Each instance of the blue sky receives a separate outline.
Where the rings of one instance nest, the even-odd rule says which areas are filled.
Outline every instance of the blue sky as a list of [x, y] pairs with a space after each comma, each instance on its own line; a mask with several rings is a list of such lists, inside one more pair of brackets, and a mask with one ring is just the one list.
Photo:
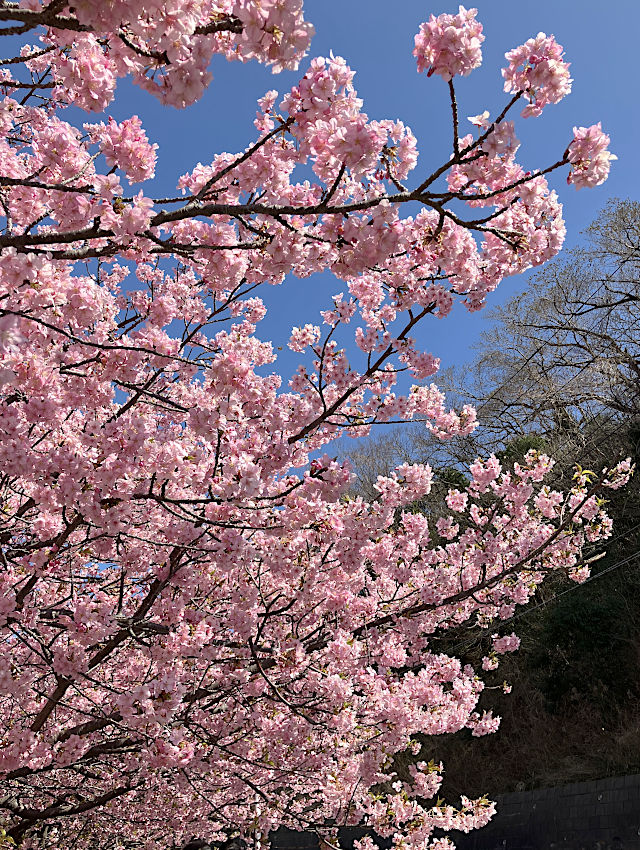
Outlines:
[[[554, 34], [565, 50], [574, 80], [573, 93], [557, 106], [549, 106], [541, 118], [517, 121], [517, 134], [523, 143], [518, 156], [524, 166], [539, 167], [552, 163], [561, 154], [571, 137], [572, 127], [601, 121], [612, 140], [611, 149], [619, 157], [606, 184], [594, 190], [577, 190], [566, 185], [564, 173], [551, 178], [565, 206], [569, 247], [579, 241], [579, 235], [611, 196], [638, 198], [637, 164], [640, 115], [637, 105], [637, 42], [640, 35], [640, 0], [538, 0], [534, 3], [505, 0], [478, 0], [479, 17], [485, 32], [483, 67], [456, 82], [462, 117], [488, 109], [494, 114], [505, 102], [500, 72], [506, 51], [541, 31]], [[427, 173], [449, 156], [450, 130], [446, 83], [417, 73], [412, 51], [414, 33], [430, 13], [457, 12], [457, 4], [415, 0], [305, 0], [305, 15], [317, 28], [310, 55], [327, 55], [330, 51], [343, 56], [357, 73], [355, 83], [370, 118], [403, 119], [418, 137], [422, 169]], [[180, 111], [161, 106], [153, 97], [126, 83], [121, 83], [110, 111], [118, 120], [138, 113], [151, 139], [160, 145], [157, 178], [147, 192], [173, 192], [177, 178], [199, 161], [209, 162], [216, 152], [242, 150], [256, 135], [253, 127], [256, 99], [273, 87], [284, 93], [305, 70], [307, 59], [298, 71], [274, 75], [258, 64], [227, 63], [222, 57], [211, 65], [215, 80], [200, 103]], [[263, 294], [271, 312], [260, 328], [260, 335], [283, 345], [291, 325], [319, 321], [318, 310], [327, 306], [327, 296], [346, 288], [327, 274], [302, 281], [292, 280]], [[471, 347], [486, 324], [486, 310], [471, 315], [459, 306], [447, 320], [427, 323], [418, 335], [421, 345], [443, 359], [443, 365], [460, 364], [471, 357]], [[496, 305], [529, 284], [526, 275], [505, 280], [490, 302]], [[286, 355], [280, 367], [287, 371], [295, 363]]]

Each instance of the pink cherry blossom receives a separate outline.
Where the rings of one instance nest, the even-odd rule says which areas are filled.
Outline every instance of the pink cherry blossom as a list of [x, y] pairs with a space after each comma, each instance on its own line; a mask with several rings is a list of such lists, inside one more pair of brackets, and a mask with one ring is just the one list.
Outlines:
[[558, 102], [570, 92], [572, 80], [569, 75], [569, 63], [565, 62], [563, 48], [556, 41], [554, 37], [541, 32], [534, 38], [504, 54], [510, 65], [501, 71], [505, 80], [504, 87], [505, 92], [523, 92], [529, 104], [522, 112], [523, 117], [538, 116], [546, 105]]
[[[331, 840], [330, 823], [363, 824], [404, 850], [452, 850], [433, 830], [470, 830], [486, 825], [496, 808], [485, 800], [438, 801], [443, 766], [426, 761], [429, 737], [469, 729], [475, 737], [496, 731], [500, 719], [478, 708], [486, 673], [519, 642], [514, 634], [497, 638], [477, 670], [441, 650], [438, 634], [511, 618], [552, 571], [586, 580], [585, 552], [612, 534], [599, 491], [624, 486], [634, 468], [629, 460], [596, 474], [579, 468], [569, 493], [550, 488], [551, 458], [534, 450], [508, 469], [494, 455], [471, 463], [469, 486], [449, 490], [441, 515], [427, 517], [418, 507], [434, 483], [428, 464], [402, 464], [376, 481], [374, 498], [353, 497], [350, 464], [336, 459], [335, 438], [361, 436], [377, 425], [415, 420], [440, 440], [471, 434], [479, 422], [472, 406], [453, 409], [432, 379], [440, 359], [420, 347], [415, 329], [451, 317], [456, 302], [477, 311], [504, 279], [556, 256], [565, 234], [560, 201], [546, 178], [570, 164], [575, 185], [596, 185], [608, 172], [607, 139], [598, 127], [578, 132], [564, 157], [541, 173], [519, 165], [515, 123], [483, 112], [440, 164], [422, 165], [413, 131], [401, 120], [369, 119], [346, 60], [335, 56], [313, 58], [291, 90], [259, 99], [254, 136], [238, 151], [221, 152], [176, 178], [177, 196], [156, 198], [151, 183], [129, 195], [126, 185], [152, 179], [158, 153], [137, 117], [75, 126], [69, 103], [93, 113], [106, 107], [125, 75], [175, 108], [194, 102], [210, 83], [213, 55], [291, 69], [298, 65], [313, 35], [299, 0], [78, 0], [71, 6], [28, 0], [4, 10], [27, 40], [2, 80], [8, 94], [0, 103], [0, 163], [3, 199], [0, 250], [0, 764], [5, 800], [2, 828], [25, 848], [117, 846], [161, 850], [197, 835], [219, 842], [229, 825], [252, 841], [280, 827], [314, 828]], [[450, 83], [479, 65], [482, 36], [475, 9], [431, 18], [415, 37], [418, 66]], [[527, 98], [529, 116], [568, 91], [568, 68], [554, 39], [540, 36], [510, 54], [506, 88]], [[286, 280], [300, 308], [271, 343], [260, 325], [273, 307], [272, 288]], [[304, 298], [324, 272], [339, 278], [316, 315]], [[408, 752], [416, 761], [402, 782], [390, 767], [393, 755]], [[289, 371], [277, 359], [285, 347], [295, 360]], [[430, 184], [440, 174], [448, 194]]]
[[601, 123], [587, 127], [574, 127], [573, 134], [574, 138], [568, 149], [568, 161], [572, 164], [572, 169], [566, 180], [577, 188], [592, 187], [602, 184], [607, 178], [609, 174], [611, 161], [618, 158], [608, 151], [610, 140], [609, 136], [602, 131]]
[[152, 178], [155, 171], [157, 144], [150, 145], [146, 134], [137, 115], [118, 124], [110, 118], [107, 125], [84, 125], [89, 131], [93, 140], [99, 143], [107, 163], [111, 167], [116, 166], [124, 172], [131, 183], [139, 182]]
[[477, 9], [468, 10], [460, 4], [458, 15], [444, 14], [437, 17], [431, 15], [428, 22], [422, 24], [418, 33], [415, 37], [415, 47], [413, 54], [417, 59], [419, 71], [427, 70], [429, 76], [435, 73], [447, 81], [458, 75], [467, 75], [482, 63], [481, 44], [484, 39], [482, 32], [482, 25], [476, 21]]
[[514, 633], [500, 638], [496, 635], [492, 635], [492, 642], [494, 651], [499, 654], [516, 651], [520, 645], [520, 640]]

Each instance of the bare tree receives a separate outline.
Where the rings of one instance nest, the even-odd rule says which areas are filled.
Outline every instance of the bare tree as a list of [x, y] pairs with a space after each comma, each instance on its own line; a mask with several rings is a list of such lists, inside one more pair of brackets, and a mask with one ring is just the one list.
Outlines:
[[493, 313], [493, 325], [480, 340], [478, 357], [472, 369], [472, 392], [479, 404], [483, 428], [500, 437], [536, 430], [549, 436], [584, 429], [590, 423], [634, 424], [640, 419], [640, 202], [612, 200], [586, 232], [586, 244], [565, 253], [564, 259], [539, 272], [526, 293], [515, 298]]

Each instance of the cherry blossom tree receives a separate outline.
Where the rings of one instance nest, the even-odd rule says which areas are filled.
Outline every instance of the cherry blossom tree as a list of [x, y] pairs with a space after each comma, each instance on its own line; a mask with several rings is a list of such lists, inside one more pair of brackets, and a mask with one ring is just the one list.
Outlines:
[[[436, 169], [417, 169], [417, 140], [401, 120], [369, 120], [353, 86], [353, 73], [341, 58], [313, 59], [297, 85], [282, 97], [270, 90], [260, 101], [255, 140], [239, 153], [222, 153], [177, 179], [178, 195], [159, 199], [138, 185], [153, 178], [157, 153], [137, 117], [72, 125], [63, 119], [66, 104], [103, 111], [125, 74], [172, 107], [192, 103], [208, 84], [211, 55], [295, 69], [308, 47], [313, 28], [304, 20], [301, 0], [26, 0], [0, 2], [2, 33], [26, 42], [2, 67], [0, 167], [0, 405], [0, 739], [2, 840], [28, 848], [176, 847], [193, 836], [212, 840], [236, 834], [264, 842], [273, 828], [315, 829], [332, 843], [337, 825], [364, 823], [399, 846], [444, 848], [433, 830], [470, 830], [491, 818], [493, 803], [464, 798], [454, 806], [437, 799], [442, 766], [430, 762], [423, 736], [469, 729], [479, 736], [496, 730], [500, 718], [476, 710], [483, 674], [432, 648], [432, 635], [466, 622], [496, 631], [490, 669], [518, 640], [500, 628], [552, 570], [564, 570], [578, 582], [588, 575], [588, 550], [611, 533], [599, 490], [623, 485], [631, 470], [625, 461], [597, 475], [579, 470], [570, 493], [555, 492], [543, 483], [552, 459], [533, 451], [509, 473], [492, 457], [472, 464], [467, 490], [452, 489], [435, 528], [410, 506], [432, 486], [429, 466], [405, 464], [377, 481], [374, 501], [346, 497], [351, 471], [326, 453], [339, 434], [364, 435], [373, 424], [420, 419], [442, 440], [474, 430], [474, 409], [450, 410], [431, 378], [438, 358], [417, 348], [411, 333], [419, 322], [447, 315], [457, 298], [476, 311], [503, 278], [553, 258], [565, 238], [560, 203], [546, 176], [565, 167], [576, 188], [603, 182], [612, 158], [600, 126], [578, 129], [557, 162], [532, 173], [518, 166], [513, 109], [533, 118], [571, 89], [561, 46], [543, 33], [506, 55], [504, 111], [472, 118], [473, 132], [461, 134], [454, 79], [481, 64], [482, 28], [473, 9], [429, 18], [414, 40], [418, 68], [441, 77], [451, 93], [452, 149]], [[255, 334], [267, 308], [257, 293], [293, 274], [301, 280], [327, 269], [343, 286], [320, 316], [297, 316], [288, 343], [301, 364], [289, 381], [275, 371], [276, 349]], [[416, 761], [404, 778], [396, 773], [394, 756], [409, 749]], [[407, 374], [417, 382], [404, 392], [395, 385]], [[355, 344], [338, 343], [351, 323]]]

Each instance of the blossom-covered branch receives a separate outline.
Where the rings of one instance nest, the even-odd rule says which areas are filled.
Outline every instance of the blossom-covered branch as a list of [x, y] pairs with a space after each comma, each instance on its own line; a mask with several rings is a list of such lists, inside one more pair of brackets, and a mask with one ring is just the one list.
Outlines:
[[[600, 491], [623, 485], [632, 468], [624, 461], [597, 475], [580, 471], [569, 493], [554, 492], [544, 481], [553, 461], [533, 451], [510, 472], [493, 457], [472, 464], [470, 486], [447, 494], [448, 514], [431, 520], [414, 507], [432, 488], [430, 467], [406, 464], [377, 482], [374, 501], [347, 497], [351, 469], [328, 456], [328, 444], [341, 433], [359, 436], [378, 423], [419, 419], [440, 439], [471, 433], [477, 423], [474, 409], [450, 410], [434, 383], [440, 360], [419, 348], [413, 335], [420, 324], [448, 316], [456, 299], [476, 311], [504, 278], [554, 257], [565, 238], [561, 206], [546, 177], [565, 166], [576, 187], [602, 183], [612, 158], [600, 126], [579, 129], [558, 161], [533, 173], [519, 166], [512, 108], [520, 102], [532, 118], [569, 91], [570, 81], [560, 45], [543, 35], [507, 54], [505, 107], [493, 120], [486, 111], [471, 119], [474, 131], [460, 137], [454, 78], [480, 65], [482, 29], [473, 10], [431, 18], [415, 37], [418, 67], [447, 81], [452, 109], [453, 148], [435, 168], [418, 168], [416, 138], [401, 120], [370, 120], [354, 90], [352, 72], [341, 58], [317, 59], [284, 98], [271, 90], [260, 100], [255, 139], [241, 152], [220, 154], [177, 179], [177, 196], [159, 199], [141, 186], [153, 178], [157, 154], [138, 118], [73, 126], [61, 117], [65, 103], [102, 110], [125, 73], [172, 105], [183, 106], [203, 93], [212, 54], [294, 68], [312, 35], [298, 0], [225, 0], [0, 3], [4, 31], [41, 37], [3, 65], [0, 111], [0, 712], [0, 828], [25, 848], [122, 846], [158, 850], [196, 834], [213, 839], [230, 832], [263, 837], [280, 825], [315, 829], [335, 844], [335, 825], [363, 823], [408, 848], [442, 847], [434, 828], [469, 830], [488, 821], [494, 806], [484, 799], [449, 806], [436, 799], [443, 769], [422, 759], [420, 737], [468, 728], [475, 736], [495, 731], [499, 719], [477, 710], [482, 673], [435, 649], [438, 632], [473, 623], [496, 630], [488, 670], [518, 639], [499, 630], [551, 570], [586, 579], [591, 548], [611, 534]], [[341, 282], [319, 316], [303, 315], [276, 346], [258, 337], [270, 288], [295, 275], [298, 287], [325, 270]], [[300, 361], [289, 381], [272, 365], [285, 345]], [[409, 749], [417, 758], [406, 777], [395, 775], [394, 756]]]

